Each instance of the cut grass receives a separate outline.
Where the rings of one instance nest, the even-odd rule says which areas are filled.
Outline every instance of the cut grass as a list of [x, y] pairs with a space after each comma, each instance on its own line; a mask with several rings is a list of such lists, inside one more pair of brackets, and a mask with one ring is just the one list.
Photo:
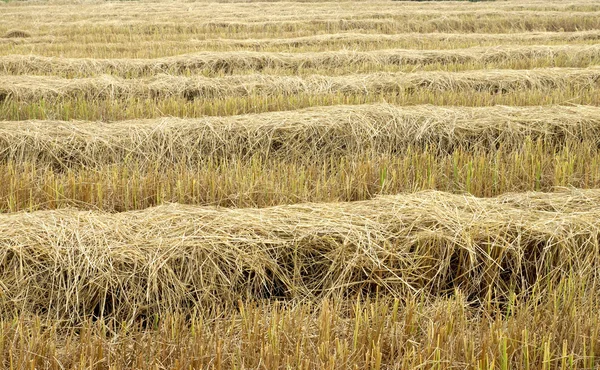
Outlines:
[[166, 202], [231, 206], [264, 206], [311, 201], [345, 201], [371, 199], [374, 195], [432, 189], [492, 196], [508, 191], [551, 190], [557, 186], [600, 187], [600, 168], [598, 108], [586, 106], [566, 107], [504, 107], [466, 108], [454, 107], [369, 105], [365, 106], [343, 106], [232, 117], [207, 117], [196, 120], [164, 119], [107, 123], [82, 122], [74, 123], [41, 121], [0, 123], [0, 151], [4, 188], [0, 190], [0, 211], [51, 209], [67, 206], [114, 211], [141, 209]]
[[398, 105], [413, 105], [424, 104], [470, 106], [510, 105], [517, 106], [568, 104], [600, 105], [600, 68], [582, 69], [558, 69], [481, 71], [465, 72], [430, 72], [389, 74], [384, 73], [337, 77], [317, 76], [302, 77], [254, 75], [217, 78], [168, 76], [164, 75], [138, 80], [126, 80], [108, 76], [74, 80], [51, 77], [7, 76], [0, 77], [0, 120], [12, 121], [38, 119], [47, 120], [68, 120], [109, 121], [170, 116], [179, 117], [225, 116], [242, 114], [294, 110], [313, 106], [350, 105], [385, 102]]

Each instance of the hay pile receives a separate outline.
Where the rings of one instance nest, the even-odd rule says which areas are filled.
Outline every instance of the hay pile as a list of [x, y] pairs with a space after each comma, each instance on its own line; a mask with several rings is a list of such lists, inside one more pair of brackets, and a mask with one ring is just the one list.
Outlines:
[[196, 164], [207, 158], [247, 158], [258, 156], [294, 161], [322, 159], [339, 155], [382, 154], [391, 155], [404, 152], [410, 148], [435, 148], [444, 154], [457, 149], [492, 151], [499, 150], [515, 150], [522, 147], [527, 139], [540, 140], [550, 146], [584, 142], [595, 143], [600, 139], [600, 108], [588, 106], [505, 107], [499, 106], [478, 108], [426, 106], [400, 107], [383, 104], [369, 105], [320, 107], [301, 110], [226, 117], [209, 117], [198, 119], [165, 118], [149, 120], [123, 121], [114, 123], [45, 121], [0, 122], [0, 161], [16, 161], [60, 166], [95, 165], [131, 162], [169, 165], [175, 163]]
[[269, 298], [298, 299], [380, 293], [398, 295], [420, 293], [446, 295], [459, 287], [472, 301], [486, 294], [491, 287], [501, 296], [510, 289], [522, 292], [539, 282], [548, 283], [574, 273], [581, 277], [596, 273], [600, 255], [600, 190], [573, 190], [552, 194], [524, 193], [486, 199], [436, 192], [381, 197], [374, 200], [350, 203], [306, 204], [259, 209], [227, 209], [174, 205], [116, 214], [77, 211], [69, 209], [0, 215], [0, 313], [35, 313], [56, 319], [80, 320], [85, 317], [102, 315], [120, 320], [128, 320], [158, 314], [190, 311], [217, 304], [235, 304], [238, 300]]
[[313, 75], [305, 77], [291, 76], [277, 76], [256, 74], [215, 78], [160, 75], [148, 78], [131, 80], [109, 76], [75, 79], [68, 79], [46, 76], [0, 76], [0, 100], [34, 101], [44, 99], [50, 102], [62, 98], [79, 98], [94, 101], [100, 99], [157, 98], [213, 99], [256, 95], [267, 96], [304, 94], [309, 95], [334, 94], [354, 95], [373, 94], [413, 94], [419, 92], [437, 93], [450, 91], [473, 92], [484, 92], [492, 94], [501, 94], [525, 90], [549, 91], [554, 90], [573, 90], [597, 87], [600, 83], [600, 68], [593, 67], [584, 69], [570, 68], [551, 68], [531, 70], [484, 70], [461, 72], [374, 73], [370, 74], [343, 76], [327, 76]]

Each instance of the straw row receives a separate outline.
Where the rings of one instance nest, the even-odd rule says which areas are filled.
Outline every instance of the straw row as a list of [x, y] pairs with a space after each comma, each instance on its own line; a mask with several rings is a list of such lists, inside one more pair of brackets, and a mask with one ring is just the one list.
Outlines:
[[[596, 30], [600, 28], [600, 11], [584, 12], [573, 12], [553, 11], [543, 12], [535, 11], [511, 12], [507, 14], [501, 14], [494, 10], [475, 12], [467, 11], [450, 16], [451, 11], [445, 11], [441, 14], [426, 10], [411, 12], [401, 10], [401, 14], [389, 15], [376, 15], [372, 18], [364, 17], [341, 17], [331, 14], [327, 16], [319, 15], [308, 15], [289, 20], [285, 19], [291, 17], [273, 17], [259, 16], [244, 18], [237, 17], [194, 19], [161, 20], [157, 18], [144, 20], [114, 17], [96, 20], [88, 19], [77, 22], [48, 19], [44, 27], [54, 30], [58, 35], [80, 34], [100, 34], [104, 31], [115, 33], [109, 37], [115, 39], [127, 35], [132, 28], [143, 34], [158, 33], [188, 35], [208, 35], [214, 37], [224, 33], [237, 36], [237, 38], [254, 37], [261, 35], [274, 37], [303, 36], [319, 33], [341, 32], [360, 30], [373, 33], [448, 32], [481, 33], [501, 33], [535, 31], [540, 32], [579, 31]], [[18, 23], [11, 22], [6, 25], [12, 27], [20, 27]]]
[[[434, 41], [440, 43], [446, 42], [452, 44], [461, 41], [476, 42], [482, 44], [509, 45], [515, 43], [537, 43], [541, 44], [556, 43], [571, 43], [600, 40], [600, 31], [596, 30], [587, 31], [555, 32], [489, 33], [419, 33], [381, 34], [350, 32], [322, 34], [298, 37], [281, 38], [241, 39], [205, 39], [197, 38], [185, 41], [197, 46], [212, 46], [216, 44], [234, 49], [294, 48], [312, 46], [321, 46], [325, 47], [338, 44], [346, 45], [383, 44], [403, 43], [415, 45], [415, 49], [420, 45]], [[44, 43], [53, 44], [68, 44], [71, 40], [65, 36], [58, 36], [50, 35], [21, 37], [25, 31], [15, 30], [9, 30], [0, 39], [0, 44], [40, 44]], [[170, 43], [175, 42], [177, 38], [169, 40], [153, 40], [154, 43]], [[110, 43], [102, 43], [104, 47]]]
[[128, 162], [162, 164], [184, 163], [193, 164], [209, 159], [226, 158], [272, 157], [291, 161], [324, 159], [333, 155], [357, 155], [369, 153], [390, 154], [405, 152], [409, 148], [427, 148], [447, 153], [457, 150], [515, 150], [522, 147], [526, 140], [543, 141], [548, 147], [583, 142], [594, 143], [600, 141], [600, 108], [588, 106], [505, 107], [499, 106], [478, 108], [426, 106], [400, 107], [385, 104], [319, 107], [300, 110], [225, 117], [208, 117], [196, 119], [167, 118], [112, 122], [19, 121], [0, 121], [0, 161], [15, 161], [63, 166], [83, 165], [88, 166]]
[[389, 66], [444, 64], [483, 64], [544, 60], [576, 63], [584, 66], [600, 62], [600, 45], [560, 45], [558, 46], [518, 46], [473, 48], [457, 50], [383, 50], [367, 52], [337, 51], [332, 52], [306, 53], [232, 52], [210, 52], [154, 59], [91, 59], [57, 58], [37, 56], [15, 55], [0, 57], [0, 73], [11, 74], [49, 74], [65, 76], [91, 76], [105, 74], [110, 74], [128, 77], [137, 77], [163, 73], [177, 74], [186, 73], [234, 73], [238, 71], [261, 71], [267, 69], [277, 71], [300, 71], [306, 69], [315, 69], [329, 71], [346, 68], [368, 66], [373, 69]]
[[330, 94], [411, 94], [421, 91], [437, 92], [462, 91], [488, 92], [492, 94], [502, 94], [522, 90], [571, 90], [597, 87], [600, 82], [600, 68], [548, 68], [532, 70], [494, 70], [459, 72], [378, 73], [335, 77], [315, 75], [305, 77], [291, 76], [272, 76], [260, 74], [214, 78], [159, 75], [149, 78], [130, 80], [107, 76], [77, 79], [68, 79], [45, 76], [0, 76], [0, 101], [15, 99], [21, 101], [49, 100], [72, 97], [94, 100], [99, 99], [154, 98], [182, 97], [190, 100], [201, 98], [243, 97], [257, 94], [262, 96], [307, 94], [311, 95]]
[[[244, 38], [236, 38], [227, 34], [219, 34], [187, 35], [162, 33], [159, 41], [151, 34], [138, 34], [133, 39], [128, 35], [114, 35], [99, 31], [97, 35], [78, 34], [65, 36], [49, 35], [24, 38], [0, 38], [0, 55], [30, 55], [34, 46], [36, 55], [58, 57], [122, 59], [157, 58], [211, 51], [215, 52], [230, 51], [317, 52], [341, 50], [366, 51], [389, 49], [428, 50], [438, 50], [461, 49], [471, 47], [491, 47], [501, 45], [537, 45], [592, 44], [600, 40], [600, 31], [511, 33], [471, 33], [467, 34], [453, 33], [419, 33], [389, 34], [357, 33], [355, 29], [354, 32], [330, 33], [297, 37], [293, 35], [285, 35], [275, 38], [271, 35], [248, 35]], [[110, 41], [103, 38], [109, 37]]]
[[461, 41], [502, 44], [524, 42], [548, 43], [555, 42], [575, 42], [600, 40], [600, 31], [592, 30], [588, 31], [558, 32], [498, 33], [500, 34], [480, 33], [425, 33], [381, 34], [355, 33], [348, 32], [333, 34], [326, 34], [287, 38], [255, 39], [236, 39], [192, 40], [193, 43], [200, 45], [217, 45], [233, 48], [262, 49], [279, 47], [294, 48], [312, 46], [319, 46], [326, 47], [339, 44], [346, 45], [383, 44], [400, 43], [413, 44], [416, 48], [420, 45], [434, 41], [441, 43], [446, 42], [451, 44]]
[[459, 287], [465, 294], [476, 297], [494, 287], [498, 292], [527, 289], [543, 278], [545, 282], [576, 271], [581, 277], [594, 272], [599, 263], [600, 211], [600, 190], [577, 191], [556, 194], [522, 193], [487, 199], [436, 192], [380, 197], [368, 202], [307, 204], [259, 209], [223, 209], [173, 205], [117, 214], [77, 211], [68, 209], [0, 215], [0, 307], [2, 312], [41, 313], [49, 318], [79, 320], [93, 315], [114, 317], [120, 320], [165, 313], [189, 312], [205, 304], [234, 303], [241, 299], [278, 298], [340, 297], [358, 293], [412, 294], [417, 293], [445, 294]]

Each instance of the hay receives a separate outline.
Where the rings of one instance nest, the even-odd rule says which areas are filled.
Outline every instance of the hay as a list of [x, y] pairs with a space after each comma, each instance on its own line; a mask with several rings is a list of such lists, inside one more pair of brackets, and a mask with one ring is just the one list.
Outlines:
[[190, 312], [203, 305], [234, 304], [239, 300], [270, 298], [298, 299], [379, 293], [404, 296], [418, 292], [440, 296], [458, 288], [472, 297], [484, 296], [492, 286], [499, 292], [528, 289], [543, 277], [546, 283], [576, 271], [581, 276], [595, 272], [599, 263], [600, 211], [600, 190], [573, 190], [549, 195], [530, 193], [505, 195], [499, 198], [487, 199], [436, 192], [381, 197], [374, 200], [350, 203], [306, 204], [259, 209], [226, 209], [173, 205], [117, 214], [78, 211], [69, 209], [0, 215], [0, 311], [6, 314], [17, 312], [40, 314], [49, 318], [79, 320], [96, 314], [123, 320], [163, 313]]
[[562, 146], [568, 143], [582, 142], [597, 143], [600, 137], [600, 108], [587, 106], [508, 107], [502, 106], [477, 108], [424, 106], [400, 107], [383, 104], [369, 105], [321, 107], [301, 110], [226, 117], [209, 117], [198, 119], [167, 118], [106, 123], [98, 122], [27, 121], [21, 122], [0, 122], [0, 161], [11, 161], [47, 164], [54, 166], [96, 166], [129, 162], [171, 165], [176, 163], [195, 164], [210, 158], [248, 158], [258, 156], [292, 161], [324, 159], [331, 156], [375, 154], [393, 155], [414, 148], [436, 149], [443, 153], [449, 153], [455, 150], [516, 150], [524, 146], [527, 140], [541, 140], [549, 146]]
[[462, 64], [515, 62], [529, 59], [585, 61], [589, 63], [600, 60], [600, 45], [560, 45], [558, 46], [514, 46], [474, 48], [451, 50], [382, 50], [366, 52], [340, 51], [332, 51], [313, 53], [280, 53], [258, 52], [208, 52], [154, 59], [93, 59], [57, 58], [38, 56], [25, 56], [13, 55], [0, 57], [0, 70], [7, 74], [51, 74], [65, 76], [92, 76], [104, 74], [132, 77], [146, 76], [162, 73], [178, 74], [203, 72], [232, 74], [238, 71], [261, 71], [265, 69], [296, 71], [303, 69], [333, 70], [348, 67], [361, 67], [370, 66], [374, 69], [395, 65]]
[[75, 79], [39, 76], [0, 76], [0, 94], [5, 100], [32, 101], [43, 99], [50, 101], [58, 99], [75, 97], [89, 100], [141, 98], [160, 99], [176, 97], [190, 100], [199, 99], [216, 99], [228, 97], [243, 97], [255, 95], [270, 96], [286, 96], [298, 94], [314, 95], [333, 94], [353, 95], [374, 94], [414, 94], [420, 91], [435, 93], [450, 91], [459, 91], [488, 92], [492, 94], [505, 94], [516, 91], [531, 90], [541, 92], [555, 90], [575, 90], [596, 87], [600, 82], [600, 68], [593, 67], [584, 69], [570, 68], [550, 68], [530, 70], [484, 70], [460, 72], [377, 73], [334, 77], [315, 75], [305, 77], [289, 76], [272, 76], [259, 74], [216, 78], [159, 75], [155, 77], [131, 80], [109, 76]]

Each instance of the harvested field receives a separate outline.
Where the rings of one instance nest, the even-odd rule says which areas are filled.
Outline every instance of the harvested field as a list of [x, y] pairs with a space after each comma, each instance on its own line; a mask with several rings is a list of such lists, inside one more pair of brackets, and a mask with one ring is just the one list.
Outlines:
[[[553, 9], [497, 10], [489, 6], [476, 8], [456, 10], [450, 4], [444, 7], [422, 6], [406, 6], [404, 2], [382, 4], [377, 2], [356, 2], [341, 8], [337, 2], [322, 2], [309, 9], [303, 4], [270, 3], [248, 4], [233, 3], [211, 8], [201, 2], [183, 7], [178, 4], [171, 5], [163, 1], [152, 4], [104, 4], [100, 3], [84, 5], [76, 4], [67, 5], [61, 4], [37, 7], [38, 16], [34, 19], [30, 18], [31, 7], [21, 11], [16, 8], [6, 13], [5, 27], [22, 28], [37, 22], [36, 28], [45, 33], [51, 30], [58, 34], [73, 35], [93, 35], [102, 37], [106, 40], [128, 33], [131, 28], [143, 35], [154, 34], [224, 34], [243, 36], [250, 34], [266, 34], [271, 31], [272, 36], [280, 37], [310, 33], [337, 32], [360, 29], [375, 33], [438, 32], [487, 33], [537, 31], [580, 31], [597, 29], [599, 25], [597, 4], [589, 10], [577, 11], [566, 11], [560, 7]], [[101, 36], [102, 29], [110, 32]]]
[[[389, 3], [361, 2], [340, 7], [336, 2], [314, 3], [312, 9], [297, 3], [222, 4], [213, 10], [201, 3], [191, 3], [184, 7], [163, 2], [151, 4], [48, 4], [29, 7], [3, 6], [4, 22], [0, 27], [0, 35], [12, 29], [27, 30], [33, 37], [29, 39], [0, 39], [0, 55], [16, 54], [87, 58], [156, 58], [212, 50], [216, 51], [261, 50], [266, 47], [266, 51], [316, 51], [363, 48], [368, 50], [385, 48], [432, 49], [461, 48], [477, 46], [496, 46], [500, 44], [535, 44], [587, 42], [597, 40], [598, 5], [593, 3], [538, 4], [525, 6], [513, 4], [492, 8], [488, 5], [470, 4], [468, 9], [458, 10], [451, 4], [412, 3], [400, 2]], [[52, 38], [47, 43], [38, 42], [45, 37]], [[37, 15], [31, 19], [32, 10]]]
[[[600, 94], [596, 84], [590, 86], [583, 83], [576, 90], [570, 82], [566, 82], [565, 89], [542, 88], [538, 89], [517, 89], [509, 93], [493, 93], [489, 91], [449, 90], [434, 92], [425, 88], [391, 93], [346, 94], [341, 92], [316, 95], [305, 93], [290, 95], [278, 94], [274, 95], [256, 94], [245, 96], [227, 96], [220, 98], [208, 98], [172, 96], [163, 98], [134, 98], [85, 100], [83, 92], [72, 91], [75, 96], [48, 100], [43, 98], [36, 100], [16, 100], [6, 94], [4, 103], [0, 105], [0, 121], [41, 120], [56, 120], [113, 121], [139, 119], [151, 119], [163, 117], [199, 118], [207, 116], [227, 116], [257, 113], [287, 111], [317, 106], [354, 105], [381, 103], [387, 103], [401, 106], [426, 105], [485, 107], [500, 105], [520, 106], [569, 104], [595, 106], [600, 106]], [[51, 95], [56, 92], [45, 90]]]
[[581, 370], [600, 368], [599, 277], [600, 273], [600, 5], [595, 0], [459, 1], [196, 1], [117, 2], [60, 0], [49, 2], [0, 1], [0, 369], [88, 370], [303, 369], [373, 369]]

